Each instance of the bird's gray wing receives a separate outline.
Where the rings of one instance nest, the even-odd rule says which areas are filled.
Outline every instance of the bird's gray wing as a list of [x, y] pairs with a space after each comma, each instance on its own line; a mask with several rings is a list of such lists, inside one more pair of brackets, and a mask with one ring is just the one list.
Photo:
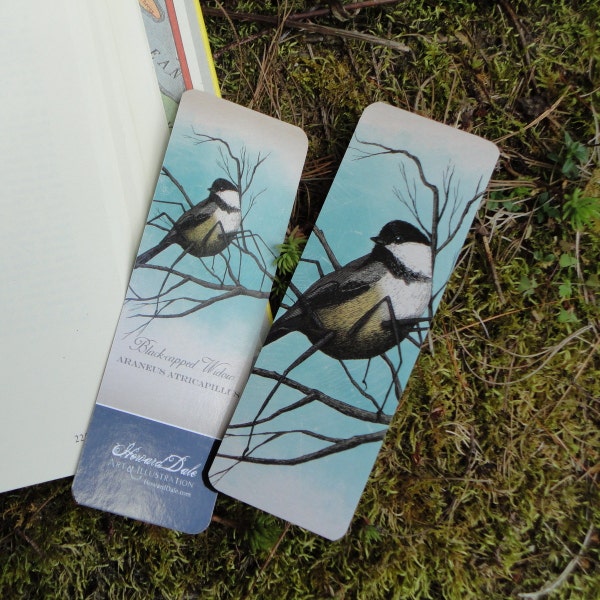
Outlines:
[[185, 212], [176, 222], [173, 229], [180, 231], [189, 227], [193, 227], [202, 223], [210, 217], [214, 211], [213, 203], [206, 199]]
[[[385, 272], [385, 267], [380, 261], [370, 261], [368, 256], [364, 256], [349, 263], [340, 269], [328, 274], [314, 283], [302, 296], [307, 299], [313, 309], [323, 308], [349, 301], [363, 293], [379, 280]], [[297, 304], [301, 304], [300, 298]]]

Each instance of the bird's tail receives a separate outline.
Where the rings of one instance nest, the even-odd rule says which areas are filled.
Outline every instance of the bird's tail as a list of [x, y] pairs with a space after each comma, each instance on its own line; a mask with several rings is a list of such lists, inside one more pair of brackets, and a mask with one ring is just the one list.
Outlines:
[[149, 261], [155, 256], [169, 246], [172, 243], [165, 238], [155, 246], [144, 252], [137, 257], [135, 262], [134, 267], [135, 268], [147, 263]]
[[291, 332], [295, 330], [295, 327], [289, 323], [289, 319], [286, 318], [286, 315], [284, 315], [274, 322], [269, 331], [265, 340], [264, 345], [267, 345], [277, 340]]

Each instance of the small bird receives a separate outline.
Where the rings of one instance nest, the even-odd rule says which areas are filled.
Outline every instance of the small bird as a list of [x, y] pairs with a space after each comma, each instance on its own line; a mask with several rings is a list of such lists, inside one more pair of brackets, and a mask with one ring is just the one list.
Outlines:
[[237, 187], [227, 179], [217, 178], [209, 189], [210, 194], [207, 198], [188, 210], [174, 223], [172, 228], [158, 244], [138, 256], [135, 262], [135, 267], [145, 264], [162, 251], [173, 244], [178, 244], [189, 254], [199, 258], [215, 255], [224, 250], [241, 228], [241, 206], [239, 193]]
[[300, 331], [321, 351], [335, 359], [368, 359], [380, 355], [399, 343], [419, 324], [431, 298], [432, 282], [432, 261], [430, 240], [414, 226], [404, 221], [396, 220], [386, 224], [377, 236], [370, 238], [375, 243], [371, 253], [356, 259], [319, 279], [309, 287], [283, 315], [275, 321], [264, 344], [269, 344], [293, 331]]

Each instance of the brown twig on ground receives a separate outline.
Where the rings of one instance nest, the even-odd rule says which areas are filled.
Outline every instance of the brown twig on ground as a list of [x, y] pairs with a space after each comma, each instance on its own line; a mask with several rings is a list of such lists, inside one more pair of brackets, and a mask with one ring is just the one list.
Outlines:
[[[370, 1], [356, 2], [343, 6], [344, 11], [349, 12], [357, 11], [363, 8], [369, 8], [391, 4], [396, 4], [400, 3], [400, 0], [368, 0]], [[288, 20], [301, 20], [330, 15], [332, 13], [331, 8], [324, 8], [300, 13], [291, 14], [288, 18]], [[210, 16], [224, 16], [224, 12], [228, 12], [228, 16], [232, 18], [233, 13], [217, 8], [203, 7], [202, 10], [205, 15]]]
[[489, 232], [483, 224], [480, 224], [476, 231], [480, 235], [483, 245], [485, 254], [496, 290], [501, 304], [505, 304], [506, 302], [501, 286], [495, 265], [489, 242]]
[[570, 86], [553, 104], [553, 105], [521, 129], [517, 130], [495, 139], [494, 143], [498, 144], [508, 139], [523, 133], [538, 124], [551, 115], [571, 92]]
[[524, 55], [526, 65], [531, 67], [531, 57], [528, 49], [528, 45], [524, 28], [519, 18], [508, 0], [499, 0], [499, 3], [504, 11], [506, 12], [516, 29]]
[[234, 529], [240, 529], [240, 524], [232, 520], [225, 518], [213, 513], [211, 520], [213, 522], [218, 523], [226, 527]]
[[535, 592], [519, 593], [518, 596], [525, 599], [532, 600], [538, 600], [553, 592], [559, 588], [570, 575], [575, 568], [579, 565], [583, 555], [591, 543], [595, 529], [593, 522], [587, 532], [579, 552], [568, 564], [560, 575], [552, 582], [550, 582], [545, 585], [539, 590]]
[[516, 29], [523, 54], [525, 64], [530, 70], [528, 81], [531, 84], [533, 91], [538, 92], [538, 87], [535, 79], [534, 70], [532, 66], [532, 61], [525, 29], [522, 24], [521, 20], [518, 16], [508, 0], [499, 0], [499, 4], [506, 13]]
[[271, 549], [267, 558], [257, 575], [252, 581], [248, 589], [247, 596], [246, 594], [245, 598], [250, 598], [250, 595], [254, 588], [258, 578], [260, 578], [274, 557], [280, 545], [291, 527], [291, 523], [287, 522], [280, 536]]
[[267, 24], [273, 26], [282, 26], [297, 29], [326, 36], [331, 36], [362, 41], [376, 45], [385, 46], [403, 52], [410, 52], [410, 48], [400, 42], [367, 34], [352, 30], [348, 30], [325, 26], [298, 20], [292, 16], [288, 16], [282, 20], [278, 17], [253, 13], [241, 13], [230, 11], [223, 9], [203, 8], [203, 13], [207, 16], [224, 17], [231, 21], [247, 21]]

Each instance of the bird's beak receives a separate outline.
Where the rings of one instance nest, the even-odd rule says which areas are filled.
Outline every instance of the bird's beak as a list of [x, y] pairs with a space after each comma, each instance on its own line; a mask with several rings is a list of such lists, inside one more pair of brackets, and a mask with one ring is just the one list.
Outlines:
[[379, 236], [374, 236], [370, 238], [375, 244], [382, 245], [384, 244], [382, 240]]

